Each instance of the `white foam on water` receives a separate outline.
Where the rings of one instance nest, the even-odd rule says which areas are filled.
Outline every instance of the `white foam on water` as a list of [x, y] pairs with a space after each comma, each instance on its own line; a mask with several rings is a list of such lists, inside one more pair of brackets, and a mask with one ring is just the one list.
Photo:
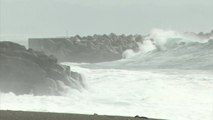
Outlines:
[[140, 52], [136, 53], [130, 50], [123, 54], [125, 59], [117, 61], [93, 64], [62, 63], [71, 66], [71, 70], [81, 73], [84, 77], [86, 82], [86, 88], [80, 91], [75, 89], [69, 89], [61, 96], [52, 96], [16, 95], [12, 93], [1, 93], [0, 98], [0, 109], [7, 110], [15, 110], [36, 111], [51, 112], [80, 113], [91, 114], [95, 113], [99, 114], [133, 116], [137, 115], [158, 118], [177, 120], [212, 120], [213, 116], [213, 40], [200, 40], [172, 31], [154, 30], [150, 35], [146, 37], [144, 43], [139, 45], [140, 47]]
[[140, 45], [140, 51], [138, 52], [134, 52], [129, 50], [124, 52], [124, 59], [116, 61], [110, 62], [98, 63], [90, 65], [81, 65], [85, 67], [101, 68], [105, 68], [134, 69], [192, 69], [213, 70], [213, 39], [209, 38], [210, 39], [203, 39], [195, 38], [189, 35], [182, 34], [172, 31], [157, 30], [153, 30], [149, 35], [145, 37], [143, 44]]
[[93, 114], [93, 113], [113, 115], [129, 115], [131, 116], [140, 115], [157, 118], [161, 118], [177, 120], [211, 120], [213, 108], [212, 109], [213, 101], [212, 96], [213, 82], [213, 75], [211, 72], [201, 71], [139, 71], [126, 70], [106, 69], [87, 69], [76, 66], [71, 69], [86, 75], [88, 88], [80, 92], [76, 90], [71, 90], [64, 94], [64, 96], [43, 96], [23, 95], [17, 96], [12, 93], [1, 95], [1, 109], [35, 111], [54, 112], [77, 113]]

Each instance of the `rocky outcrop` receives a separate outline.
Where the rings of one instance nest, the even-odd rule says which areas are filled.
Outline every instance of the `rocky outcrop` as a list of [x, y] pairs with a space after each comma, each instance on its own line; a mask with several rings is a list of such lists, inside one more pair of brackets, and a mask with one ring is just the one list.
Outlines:
[[211, 31], [207, 33], [201, 32], [197, 33], [191, 32], [184, 33], [187, 35], [190, 35], [197, 38], [202, 39], [208, 39], [213, 38], [213, 30], [211, 30]]
[[9, 42], [0, 42], [0, 91], [5, 92], [12, 92], [18, 94], [25, 94], [32, 93], [36, 95], [58, 95], [65, 90], [70, 87], [78, 89], [84, 86], [81, 75], [75, 72], [70, 71], [70, 67], [68, 66], [61, 65], [57, 63], [57, 59], [53, 56], [48, 56], [42, 52], [38, 52], [31, 49], [26, 49], [25, 47], [15, 43]]
[[40, 51], [43, 51], [49, 55], [53, 55], [62, 62], [87, 62], [91, 63], [109, 61], [118, 60], [122, 58], [122, 55], [125, 50], [130, 49], [135, 50], [133, 51], [138, 51], [139, 48], [138, 43], [142, 42], [144, 38], [140, 35], [116, 35], [112, 33], [109, 35], [95, 35], [91, 36], [81, 37], [78, 35], [68, 38], [33, 38], [29, 39], [29, 48]]

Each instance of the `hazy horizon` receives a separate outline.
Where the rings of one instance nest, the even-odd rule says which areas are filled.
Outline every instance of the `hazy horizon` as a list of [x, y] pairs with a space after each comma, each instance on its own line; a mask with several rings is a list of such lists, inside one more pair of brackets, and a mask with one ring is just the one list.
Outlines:
[[[0, 119], [24, 119], [29, 118], [33, 120], [38, 119], [57, 119], [58, 116], [65, 120], [69, 115], [74, 116], [66, 119], [82, 120], [80, 119], [107, 120], [111, 119], [118, 120], [128, 119], [136, 120], [213, 120], [213, 26], [213, 0], [0, 0]], [[80, 34], [81, 38], [77, 37], [69, 37]], [[118, 36], [124, 34], [133, 36]], [[104, 36], [97, 36], [93, 34], [103, 35]], [[39, 112], [34, 114], [28, 112]], [[210, 34], [203, 34], [199, 32], [208, 33]], [[115, 35], [108, 35], [113, 32]]]
[[157, 0], [159, 1], [151, 0], [0, 0], [0, 36], [16, 36], [39, 37], [51, 36], [54, 37], [67, 35], [72, 36], [77, 34], [82, 35], [105, 34], [113, 33], [120, 34], [143, 34], [147, 33], [152, 29], [156, 28], [173, 30], [181, 32], [208, 32], [213, 29], [213, 13], [212, 0], [205, 0], [205, 2], [200, 0], [192, 1], [194, 0]]

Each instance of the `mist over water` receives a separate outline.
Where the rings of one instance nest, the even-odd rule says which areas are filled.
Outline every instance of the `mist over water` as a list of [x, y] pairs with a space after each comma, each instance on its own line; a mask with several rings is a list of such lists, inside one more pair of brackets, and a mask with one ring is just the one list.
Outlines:
[[26, 46], [24, 47], [28, 48], [28, 36], [26, 35], [1, 35], [0, 33], [0, 41], [9, 41], [19, 43], [21, 45]]
[[132, 50], [128, 50], [123, 53], [123, 55], [124, 59], [112, 62], [99, 63], [90, 65], [82, 65], [86, 67], [88, 67], [87, 66], [95, 68], [103, 68], [103, 66], [106, 68], [132, 69], [185, 69], [183, 70], [191, 69], [202, 70], [200, 69], [207, 70], [207, 69], [211, 70], [213, 69], [212, 64], [213, 66], [213, 39], [212, 37], [208, 38], [200, 38], [196, 36], [189, 35], [172, 31], [167, 31], [159, 29], [155, 29], [147, 36], [143, 42], [143, 44], [139, 44], [139, 48], [141, 49], [137, 52], [133, 52]]
[[213, 116], [213, 92], [213, 42], [212, 38], [204, 39], [197, 38], [189, 35], [183, 34], [173, 31], [166, 31], [157, 29], [159, 30], [153, 30], [150, 34], [146, 36], [143, 43], [139, 44], [140, 49], [137, 53], [132, 50], [128, 50], [123, 53], [123, 59], [116, 61], [92, 64], [86, 63], [62, 63], [71, 66], [71, 70], [81, 73], [84, 77], [84, 80], [86, 85], [85, 89], [79, 90], [68, 88], [63, 94], [63, 96], [45, 96], [23, 95], [16, 95], [12, 93], [1, 93], [0, 100], [0, 109], [7, 110], [15, 110], [36, 111], [51, 112], [82, 113], [91, 114], [95, 113], [99, 114], [118, 115], [128, 115], [133, 116], [138, 115], [150, 117], [177, 120], [211, 120]]

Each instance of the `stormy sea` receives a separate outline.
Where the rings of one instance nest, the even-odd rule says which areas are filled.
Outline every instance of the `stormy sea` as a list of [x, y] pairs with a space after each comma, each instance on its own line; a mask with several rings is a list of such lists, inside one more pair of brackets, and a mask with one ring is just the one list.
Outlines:
[[174, 120], [211, 120], [213, 117], [213, 38], [202, 38], [188, 34], [184, 34], [173, 31], [158, 30], [154, 30], [144, 37], [143, 43], [138, 43], [139, 48], [138, 52], [131, 49], [125, 50], [122, 55], [122, 59], [113, 61], [108, 61], [97, 63], [89, 63], [63, 62], [60, 64], [70, 66], [71, 70], [82, 75], [82, 81], [85, 86], [79, 89], [75, 89], [63, 84], [60, 85], [65, 89], [60, 95], [44, 95], [24, 94], [18, 95], [12, 92], [7, 93], [1, 92], [0, 95], [0, 110], [12, 110], [35, 111], [49, 112], [70, 113], [93, 114], [116, 115], [133, 116], [137, 115]]

